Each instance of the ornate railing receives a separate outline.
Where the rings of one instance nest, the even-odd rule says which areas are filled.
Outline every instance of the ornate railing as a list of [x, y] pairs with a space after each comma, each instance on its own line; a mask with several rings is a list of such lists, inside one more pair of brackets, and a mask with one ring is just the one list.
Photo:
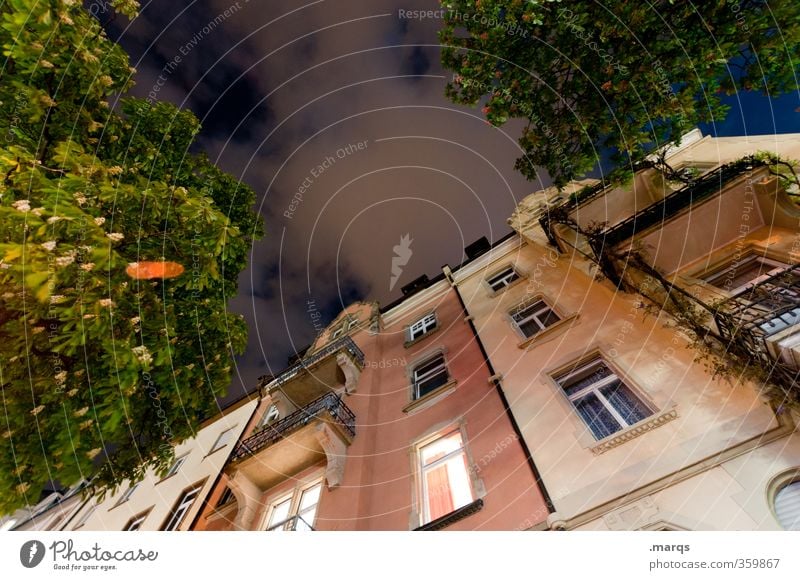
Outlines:
[[316, 531], [301, 515], [295, 515], [287, 519], [268, 528], [267, 531], [275, 531], [279, 530], [286, 531], [298, 531], [298, 525], [302, 531]]
[[269, 424], [240, 443], [234, 450], [231, 457], [232, 462], [252, 455], [282, 439], [306, 425], [315, 418], [323, 414], [329, 415], [332, 420], [353, 437], [355, 433], [355, 416], [336, 393], [327, 393], [307, 405], [275, 423]]
[[[620, 222], [604, 229], [597, 237], [600, 244], [606, 247], [613, 247], [644, 229], [664, 222], [683, 210], [721, 191], [726, 184], [736, 178], [766, 164], [765, 162], [750, 157], [746, 157], [721, 166], [705, 174], [669, 195], [637, 212]], [[599, 196], [606, 188], [602, 183], [587, 189], [548, 212], [540, 218], [540, 223], [551, 243], [556, 243], [555, 235], [552, 229], [554, 223], [564, 223], [569, 225], [573, 220], [568, 216], [575, 208]]]
[[282, 385], [319, 361], [340, 350], [344, 350], [351, 354], [358, 364], [363, 366], [364, 362], [364, 354], [348, 335], [330, 343], [321, 349], [311, 354], [287, 369], [277, 377], [267, 382], [268, 386], [275, 387]]
[[725, 339], [731, 339], [745, 332], [760, 341], [789, 327], [800, 323], [800, 264], [787, 268], [720, 303], [715, 317], [721, 334]]

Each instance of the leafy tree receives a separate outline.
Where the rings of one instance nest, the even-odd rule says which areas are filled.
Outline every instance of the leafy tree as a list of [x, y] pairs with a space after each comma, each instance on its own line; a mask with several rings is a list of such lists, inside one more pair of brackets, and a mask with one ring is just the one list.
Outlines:
[[498, 127], [514, 117], [528, 119], [519, 141], [524, 154], [515, 165], [529, 180], [536, 177], [536, 166], [545, 167], [559, 187], [595, 167], [601, 149], [609, 148], [617, 165], [640, 161], [652, 148], [674, 141], [698, 123], [724, 119], [728, 109], [719, 97], [740, 90], [760, 90], [771, 95], [797, 90], [796, 68], [800, 59], [800, 6], [792, 0], [725, 0], [697, 3], [676, 0], [634, 1], [486, 0], [446, 0], [441, 3], [447, 9], [444, 28], [440, 32], [443, 65], [456, 73], [445, 91], [455, 103], [474, 105], [482, 101], [487, 121]]
[[[231, 380], [232, 357], [246, 346], [246, 327], [242, 318], [226, 311], [253, 239], [261, 236], [262, 223], [252, 209], [255, 193], [190, 149], [200, 128], [196, 117], [169, 104], [126, 99], [114, 110], [108, 102], [131, 87], [133, 70], [123, 49], [108, 39], [98, 22], [75, 0], [9, 0], [0, 5], [0, 41], [5, 59], [0, 73], [0, 385], [0, 512], [36, 502], [41, 488], [52, 479], [67, 485], [92, 476], [99, 489], [108, 489], [127, 479], [139, 479], [148, 468], [163, 470], [173, 457], [172, 444], [192, 435], [200, 419], [212, 413]], [[176, 277], [132, 278], [130, 263], [172, 263], [184, 273]], [[133, 18], [138, 4], [130, 0], [115, 0], [114, 9]]]

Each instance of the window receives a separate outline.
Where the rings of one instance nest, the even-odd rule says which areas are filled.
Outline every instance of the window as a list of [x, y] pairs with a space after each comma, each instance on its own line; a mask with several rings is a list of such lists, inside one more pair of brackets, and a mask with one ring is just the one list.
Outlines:
[[800, 531], [800, 481], [794, 481], [781, 488], [776, 495], [774, 501], [774, 507], [777, 518], [782, 527], [786, 530], [795, 531]]
[[213, 453], [224, 447], [230, 442], [234, 435], [234, 428], [230, 428], [222, 432], [218, 437], [212, 448], [209, 453]]
[[217, 508], [224, 506], [232, 502], [236, 499], [234, 494], [230, 488], [226, 486], [226, 488], [216, 505]]
[[116, 505], [121, 504], [129, 500], [136, 490], [141, 483], [135, 483], [128, 488], [122, 495]]
[[335, 330], [332, 334], [332, 339], [337, 339], [343, 335], [345, 331], [344, 327], [342, 326]]
[[436, 328], [437, 324], [437, 321], [435, 313], [431, 313], [410, 325], [408, 329], [408, 338], [409, 342], [413, 341], [423, 336]]
[[139, 531], [141, 528], [149, 513], [149, 509], [148, 511], [140, 514], [130, 519], [123, 529], [123, 531]]
[[528, 305], [521, 305], [516, 309], [510, 313], [512, 319], [517, 329], [525, 338], [529, 338], [540, 332], [549, 326], [559, 321], [559, 316], [542, 300], [538, 300]]
[[416, 366], [413, 371], [413, 395], [414, 399], [418, 399], [424, 396], [447, 383], [449, 378], [443, 354], [440, 353], [435, 356]]
[[598, 357], [555, 379], [563, 389], [576, 410], [598, 440], [605, 438], [652, 415], [653, 411]]
[[73, 530], [81, 527], [84, 525], [97, 509], [97, 505], [92, 505], [83, 513], [76, 524], [73, 528]]
[[461, 433], [458, 429], [418, 448], [421, 478], [422, 496], [423, 524], [430, 522], [448, 514], [474, 501], [467, 458]]
[[258, 427], [262, 427], [270, 424], [274, 422], [279, 418], [280, 414], [278, 409], [276, 405], [271, 405], [268, 409], [263, 416], [261, 421]]
[[704, 277], [704, 281], [716, 287], [732, 293], [740, 292], [747, 286], [758, 282], [777, 273], [788, 266], [786, 264], [760, 256], [750, 255], [733, 259], [723, 267]]
[[176, 530], [180, 525], [202, 489], [202, 483], [184, 492], [180, 499], [176, 504], [167, 520], [161, 530], [168, 531]]
[[267, 531], [312, 531], [323, 482], [319, 482], [305, 489], [299, 490], [288, 496], [282, 498], [273, 504], [267, 524]]
[[498, 292], [504, 289], [510, 285], [520, 277], [516, 270], [511, 266], [510, 266], [487, 279], [487, 282], [494, 292]]
[[187, 459], [189, 455], [185, 455], [177, 458], [174, 462], [165, 475], [162, 479], [166, 479], [176, 474], [180, 469]]

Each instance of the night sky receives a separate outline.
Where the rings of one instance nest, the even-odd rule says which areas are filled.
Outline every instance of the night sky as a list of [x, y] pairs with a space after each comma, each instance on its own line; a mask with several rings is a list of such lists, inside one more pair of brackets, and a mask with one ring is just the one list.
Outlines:
[[[254, 389], [258, 375], [281, 372], [289, 356], [308, 345], [318, 330], [354, 299], [370, 299], [386, 304], [400, 296], [400, 287], [422, 274], [437, 275], [442, 265], [462, 262], [464, 246], [484, 235], [494, 241], [509, 232], [505, 221], [520, 198], [549, 184], [545, 174], [538, 183], [528, 182], [513, 170], [521, 121], [512, 122], [499, 129], [487, 125], [479, 110], [454, 106], [443, 95], [448, 73], [440, 67], [437, 34], [440, 21], [402, 19], [399, 10], [437, 9], [437, 2], [377, 0], [296, 1], [280, 0], [169, 2], [142, 2], [140, 17], [131, 24], [118, 20], [110, 21], [98, 3], [92, 8], [112, 36], [127, 50], [137, 71], [134, 95], [167, 100], [196, 113], [204, 126], [198, 143], [220, 167], [255, 189], [267, 235], [252, 248], [250, 267], [241, 274], [240, 291], [230, 308], [246, 317], [250, 330], [248, 350], [240, 359], [229, 397]], [[729, 100], [733, 108], [725, 122], [702, 128], [706, 134], [729, 135], [800, 132], [800, 101], [795, 93], [776, 99], [748, 93]], [[407, 234], [411, 239], [411, 258], [391, 288], [392, 249]]]

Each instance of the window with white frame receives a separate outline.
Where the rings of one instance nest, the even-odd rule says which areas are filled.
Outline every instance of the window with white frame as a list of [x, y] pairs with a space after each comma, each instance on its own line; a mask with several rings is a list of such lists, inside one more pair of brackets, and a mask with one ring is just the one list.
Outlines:
[[135, 516], [129, 520], [123, 529], [123, 531], [136, 531], [140, 530], [149, 513], [149, 509], [148, 511]]
[[514, 325], [520, 334], [526, 338], [530, 338], [560, 320], [559, 316], [541, 299], [520, 306], [510, 312]]
[[279, 419], [280, 415], [279, 411], [277, 406], [273, 404], [267, 410], [264, 414], [260, 422], [259, 427], [263, 427], [275, 422]]
[[435, 520], [473, 502], [475, 498], [472, 486], [467, 456], [461, 431], [457, 428], [417, 448], [421, 481], [421, 491], [422, 523], [425, 524]]
[[408, 327], [408, 341], [411, 342], [425, 335], [435, 329], [437, 325], [437, 319], [435, 313], [430, 313], [415, 322]]
[[220, 433], [220, 434], [208, 454], [213, 453], [229, 444], [234, 438], [234, 428], [230, 428]]
[[169, 531], [176, 530], [181, 524], [194, 503], [202, 488], [202, 484], [199, 484], [184, 492], [174, 507], [162, 528], [163, 531]]
[[116, 505], [121, 504], [129, 500], [136, 490], [140, 484], [140, 482], [137, 482], [129, 487], [122, 495], [118, 501]]
[[175, 460], [163, 478], [165, 479], [174, 475], [177, 474], [180, 469], [185, 462], [188, 458], [188, 455], [184, 455], [175, 459]]
[[800, 531], [800, 479], [783, 486], [776, 494], [774, 500], [774, 508], [778, 521], [785, 530], [796, 531]]
[[449, 376], [445, 362], [444, 356], [441, 352], [434, 356], [415, 366], [412, 372], [413, 390], [413, 398], [418, 399], [446, 384], [449, 380]]
[[345, 330], [344, 326], [341, 326], [334, 331], [331, 336], [333, 340], [337, 339], [343, 335], [345, 331]]
[[297, 490], [273, 503], [269, 515], [266, 527], [267, 531], [312, 531], [322, 488], [322, 481], [311, 486]]
[[600, 440], [653, 415], [653, 410], [625, 384], [617, 374], [599, 356], [555, 378], [563, 389], [579, 415], [589, 428], [596, 439]]
[[487, 279], [487, 282], [494, 292], [498, 292], [504, 289], [520, 278], [520, 276], [513, 266], [509, 266], [497, 273]]
[[705, 282], [731, 293], [738, 293], [748, 286], [759, 282], [778, 273], [789, 265], [762, 256], [752, 255], [734, 258], [722, 267], [717, 269], [711, 273], [702, 277]]

